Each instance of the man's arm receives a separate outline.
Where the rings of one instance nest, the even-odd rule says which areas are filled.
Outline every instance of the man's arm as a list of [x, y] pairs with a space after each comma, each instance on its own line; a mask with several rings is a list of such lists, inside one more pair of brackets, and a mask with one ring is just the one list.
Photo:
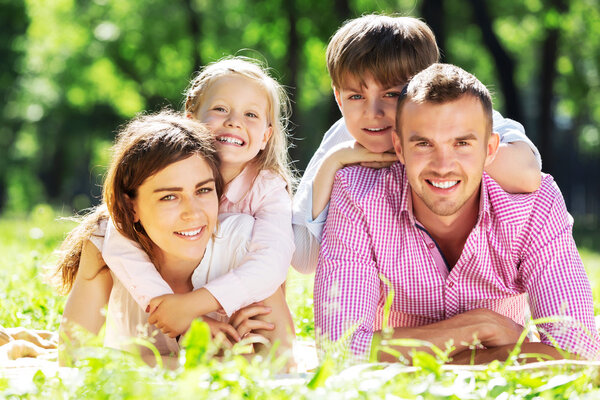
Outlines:
[[512, 349], [523, 331], [523, 327], [509, 318], [487, 309], [474, 309], [445, 320], [424, 326], [407, 328], [403, 327], [394, 328], [390, 343], [387, 343], [385, 336], [382, 332], [378, 332], [371, 352], [376, 352], [377, 360], [387, 362], [398, 362], [397, 356], [383, 350], [386, 347], [390, 347], [402, 355], [405, 359], [410, 359], [413, 350], [423, 351], [433, 353], [430, 346], [412, 347], [399, 346], [391, 344], [396, 339], [416, 339], [429, 343], [444, 351], [447, 344], [451, 344], [454, 348], [450, 354], [453, 358], [464, 356], [474, 344], [480, 344], [489, 348], [506, 347]]
[[528, 223], [531, 230], [526, 238], [520, 239], [524, 244], [521, 250], [518, 281], [522, 283], [528, 295], [533, 319], [547, 319], [538, 325], [542, 343], [551, 346], [555, 344], [560, 348], [566, 351], [588, 359], [594, 359], [600, 356], [600, 338], [595, 324], [593, 300], [590, 284], [572, 235], [572, 219], [566, 209], [563, 198], [551, 176], [545, 176], [542, 181], [537, 200], [533, 207], [532, 216]]
[[323, 235], [323, 239], [315, 281], [314, 301], [315, 311], [315, 326], [317, 333], [317, 344], [321, 350], [326, 350], [334, 342], [345, 350], [349, 349], [351, 358], [366, 359], [370, 348], [376, 311], [381, 295], [379, 273], [372, 256], [372, 242], [367, 230], [366, 221], [362, 212], [351, 199], [350, 190], [338, 176], [334, 183], [328, 216]]

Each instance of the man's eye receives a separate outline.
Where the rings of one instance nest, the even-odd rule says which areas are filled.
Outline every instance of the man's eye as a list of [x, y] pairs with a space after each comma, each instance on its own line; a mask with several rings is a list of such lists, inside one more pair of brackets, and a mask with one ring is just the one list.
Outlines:
[[457, 144], [457, 146], [461, 147], [465, 146], [467, 146], [470, 144], [466, 141], [458, 141]]
[[429, 145], [429, 143], [424, 141], [420, 141], [422, 142], [417, 142], [416, 145], [418, 147], [428, 147]]

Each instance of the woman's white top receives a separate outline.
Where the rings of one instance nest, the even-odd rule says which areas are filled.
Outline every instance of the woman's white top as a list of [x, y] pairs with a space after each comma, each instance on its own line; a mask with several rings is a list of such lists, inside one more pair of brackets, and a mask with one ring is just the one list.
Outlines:
[[[131, 351], [135, 351], [137, 346], [143, 355], [152, 355], [152, 350], [133, 343], [132, 338], [145, 339], [155, 346], [161, 355], [176, 355], [179, 351], [179, 346], [176, 340], [163, 334], [155, 327], [147, 323], [149, 314], [142, 310], [119, 280], [111, 273], [113, 280], [113, 285], [108, 305], [107, 319], [104, 344], [108, 347]], [[192, 283], [194, 290], [201, 288], [208, 282], [231, 271], [239, 266], [244, 256], [247, 252], [255, 219], [247, 214], [230, 214], [228, 215], [219, 215], [219, 221], [216, 234], [209, 241], [203, 259], [193, 273], [192, 278]], [[94, 236], [90, 239], [98, 249], [102, 249], [106, 222], [103, 223]], [[211, 313], [210, 317], [223, 319], [223, 315], [216, 313]]]

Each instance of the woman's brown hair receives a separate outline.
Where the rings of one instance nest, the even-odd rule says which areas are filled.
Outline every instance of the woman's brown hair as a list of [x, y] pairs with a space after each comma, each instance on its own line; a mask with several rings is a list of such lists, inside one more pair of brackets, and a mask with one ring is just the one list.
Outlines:
[[83, 245], [99, 227], [99, 223], [110, 216], [119, 232], [127, 238], [136, 242], [149, 256], [155, 262], [153, 244], [139, 222], [135, 223], [131, 202], [137, 195], [137, 190], [146, 179], [172, 164], [194, 155], [200, 155], [210, 167], [215, 178], [216, 191], [219, 198], [223, 189], [223, 183], [219, 170], [219, 164], [213, 140], [207, 128], [198, 122], [171, 111], [163, 111], [156, 114], [139, 116], [128, 123], [119, 132], [112, 150], [112, 156], [103, 187], [103, 203], [91, 211], [83, 220], [67, 237], [61, 247], [56, 275], [60, 277], [62, 292], [70, 291], [77, 273]]

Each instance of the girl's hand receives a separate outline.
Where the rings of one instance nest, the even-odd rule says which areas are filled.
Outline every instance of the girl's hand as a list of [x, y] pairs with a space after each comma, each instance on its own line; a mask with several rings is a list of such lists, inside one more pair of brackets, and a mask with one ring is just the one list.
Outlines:
[[229, 322], [234, 327], [241, 338], [244, 338], [250, 334], [258, 330], [272, 330], [276, 327], [274, 324], [254, 318], [256, 316], [269, 314], [271, 312], [271, 308], [263, 305], [260, 303], [254, 303], [239, 310], [232, 315]]
[[173, 338], [186, 332], [189, 328], [195, 316], [193, 312], [194, 300], [190, 293], [183, 294], [169, 294], [160, 296], [152, 299], [149, 305], [150, 315], [148, 319], [149, 323], [154, 325], [166, 335]]
[[233, 344], [239, 342], [241, 338], [238, 332], [231, 324], [219, 321], [209, 317], [203, 316], [202, 320], [208, 324], [211, 332], [211, 335], [219, 345], [223, 345], [224, 347], [231, 348]]

